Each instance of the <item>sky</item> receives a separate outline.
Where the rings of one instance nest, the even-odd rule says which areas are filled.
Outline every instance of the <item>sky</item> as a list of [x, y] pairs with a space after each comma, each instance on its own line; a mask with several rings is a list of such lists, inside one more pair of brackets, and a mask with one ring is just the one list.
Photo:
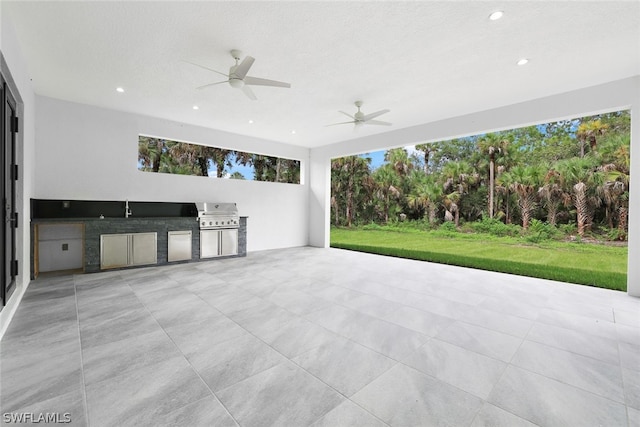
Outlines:
[[[369, 157], [372, 159], [371, 164], [371, 169], [374, 170], [381, 166], [384, 162], [384, 155], [387, 150], [382, 150], [368, 153], [364, 153], [359, 156], [364, 157]], [[403, 148], [407, 151], [410, 157], [416, 151], [415, 146], [407, 146]]]

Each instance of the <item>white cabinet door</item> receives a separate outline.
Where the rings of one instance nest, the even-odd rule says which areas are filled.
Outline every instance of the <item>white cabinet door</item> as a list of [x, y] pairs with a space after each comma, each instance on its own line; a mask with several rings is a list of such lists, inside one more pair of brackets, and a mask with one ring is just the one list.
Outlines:
[[138, 265], [157, 264], [157, 233], [153, 233], [137, 233], [131, 234], [131, 238], [130, 265]]
[[113, 234], [111, 235], [101, 235], [101, 269], [125, 267], [129, 265], [129, 234]]

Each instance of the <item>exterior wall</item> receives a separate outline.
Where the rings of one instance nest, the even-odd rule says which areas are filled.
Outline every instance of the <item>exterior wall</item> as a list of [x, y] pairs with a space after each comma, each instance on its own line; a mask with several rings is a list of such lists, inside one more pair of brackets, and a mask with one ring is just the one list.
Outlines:
[[303, 175], [308, 163], [308, 149], [149, 117], [120, 112], [43, 97], [36, 97], [38, 119], [36, 130], [36, 181], [34, 198], [85, 200], [128, 200], [159, 202], [236, 202], [241, 216], [251, 216], [251, 225], [247, 238], [249, 251], [301, 246], [308, 244], [308, 186], [303, 180], [301, 185], [198, 177], [144, 172], [137, 170], [138, 136], [142, 134], [195, 143], [301, 160]]
[[631, 157], [631, 182], [629, 232], [628, 294], [640, 297], [640, 264], [636, 261], [640, 256], [640, 184], [638, 180], [640, 173], [640, 76], [499, 108], [356, 139], [313, 149], [310, 153], [311, 177], [309, 214], [310, 246], [325, 247], [329, 246], [330, 190], [330, 160], [337, 157], [428, 142], [432, 142], [483, 133], [614, 111], [631, 108], [632, 118]]

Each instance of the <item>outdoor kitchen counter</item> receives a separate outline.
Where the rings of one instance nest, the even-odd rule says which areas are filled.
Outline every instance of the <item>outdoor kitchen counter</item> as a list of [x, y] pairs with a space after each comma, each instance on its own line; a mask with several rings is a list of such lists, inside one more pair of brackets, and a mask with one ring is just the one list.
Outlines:
[[[199, 225], [196, 217], [126, 217], [116, 218], [112, 217], [98, 218], [35, 218], [31, 220], [31, 266], [32, 278], [34, 274], [34, 249], [37, 243], [34, 239], [36, 235], [35, 231], [36, 225], [47, 224], [82, 224], [84, 229], [84, 261], [84, 272], [88, 273], [101, 271], [100, 266], [100, 235], [105, 234], [134, 233], [157, 232], [157, 265], [168, 264], [168, 231], [192, 231], [192, 256], [190, 261], [179, 261], [183, 262], [191, 262], [200, 261], [200, 234]], [[230, 257], [239, 257], [246, 256], [246, 246], [247, 216], [240, 216], [238, 239], [238, 254]], [[209, 258], [205, 260], [213, 260], [219, 258]]]

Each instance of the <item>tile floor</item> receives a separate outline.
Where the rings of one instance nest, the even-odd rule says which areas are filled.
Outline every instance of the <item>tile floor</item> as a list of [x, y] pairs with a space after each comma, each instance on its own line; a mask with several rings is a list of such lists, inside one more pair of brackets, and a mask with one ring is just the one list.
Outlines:
[[246, 258], [43, 279], [32, 282], [0, 346], [1, 411], [4, 423], [8, 414], [70, 413], [71, 425], [84, 426], [441, 426], [640, 426], [640, 300], [619, 292], [333, 249], [299, 248], [252, 253]]

